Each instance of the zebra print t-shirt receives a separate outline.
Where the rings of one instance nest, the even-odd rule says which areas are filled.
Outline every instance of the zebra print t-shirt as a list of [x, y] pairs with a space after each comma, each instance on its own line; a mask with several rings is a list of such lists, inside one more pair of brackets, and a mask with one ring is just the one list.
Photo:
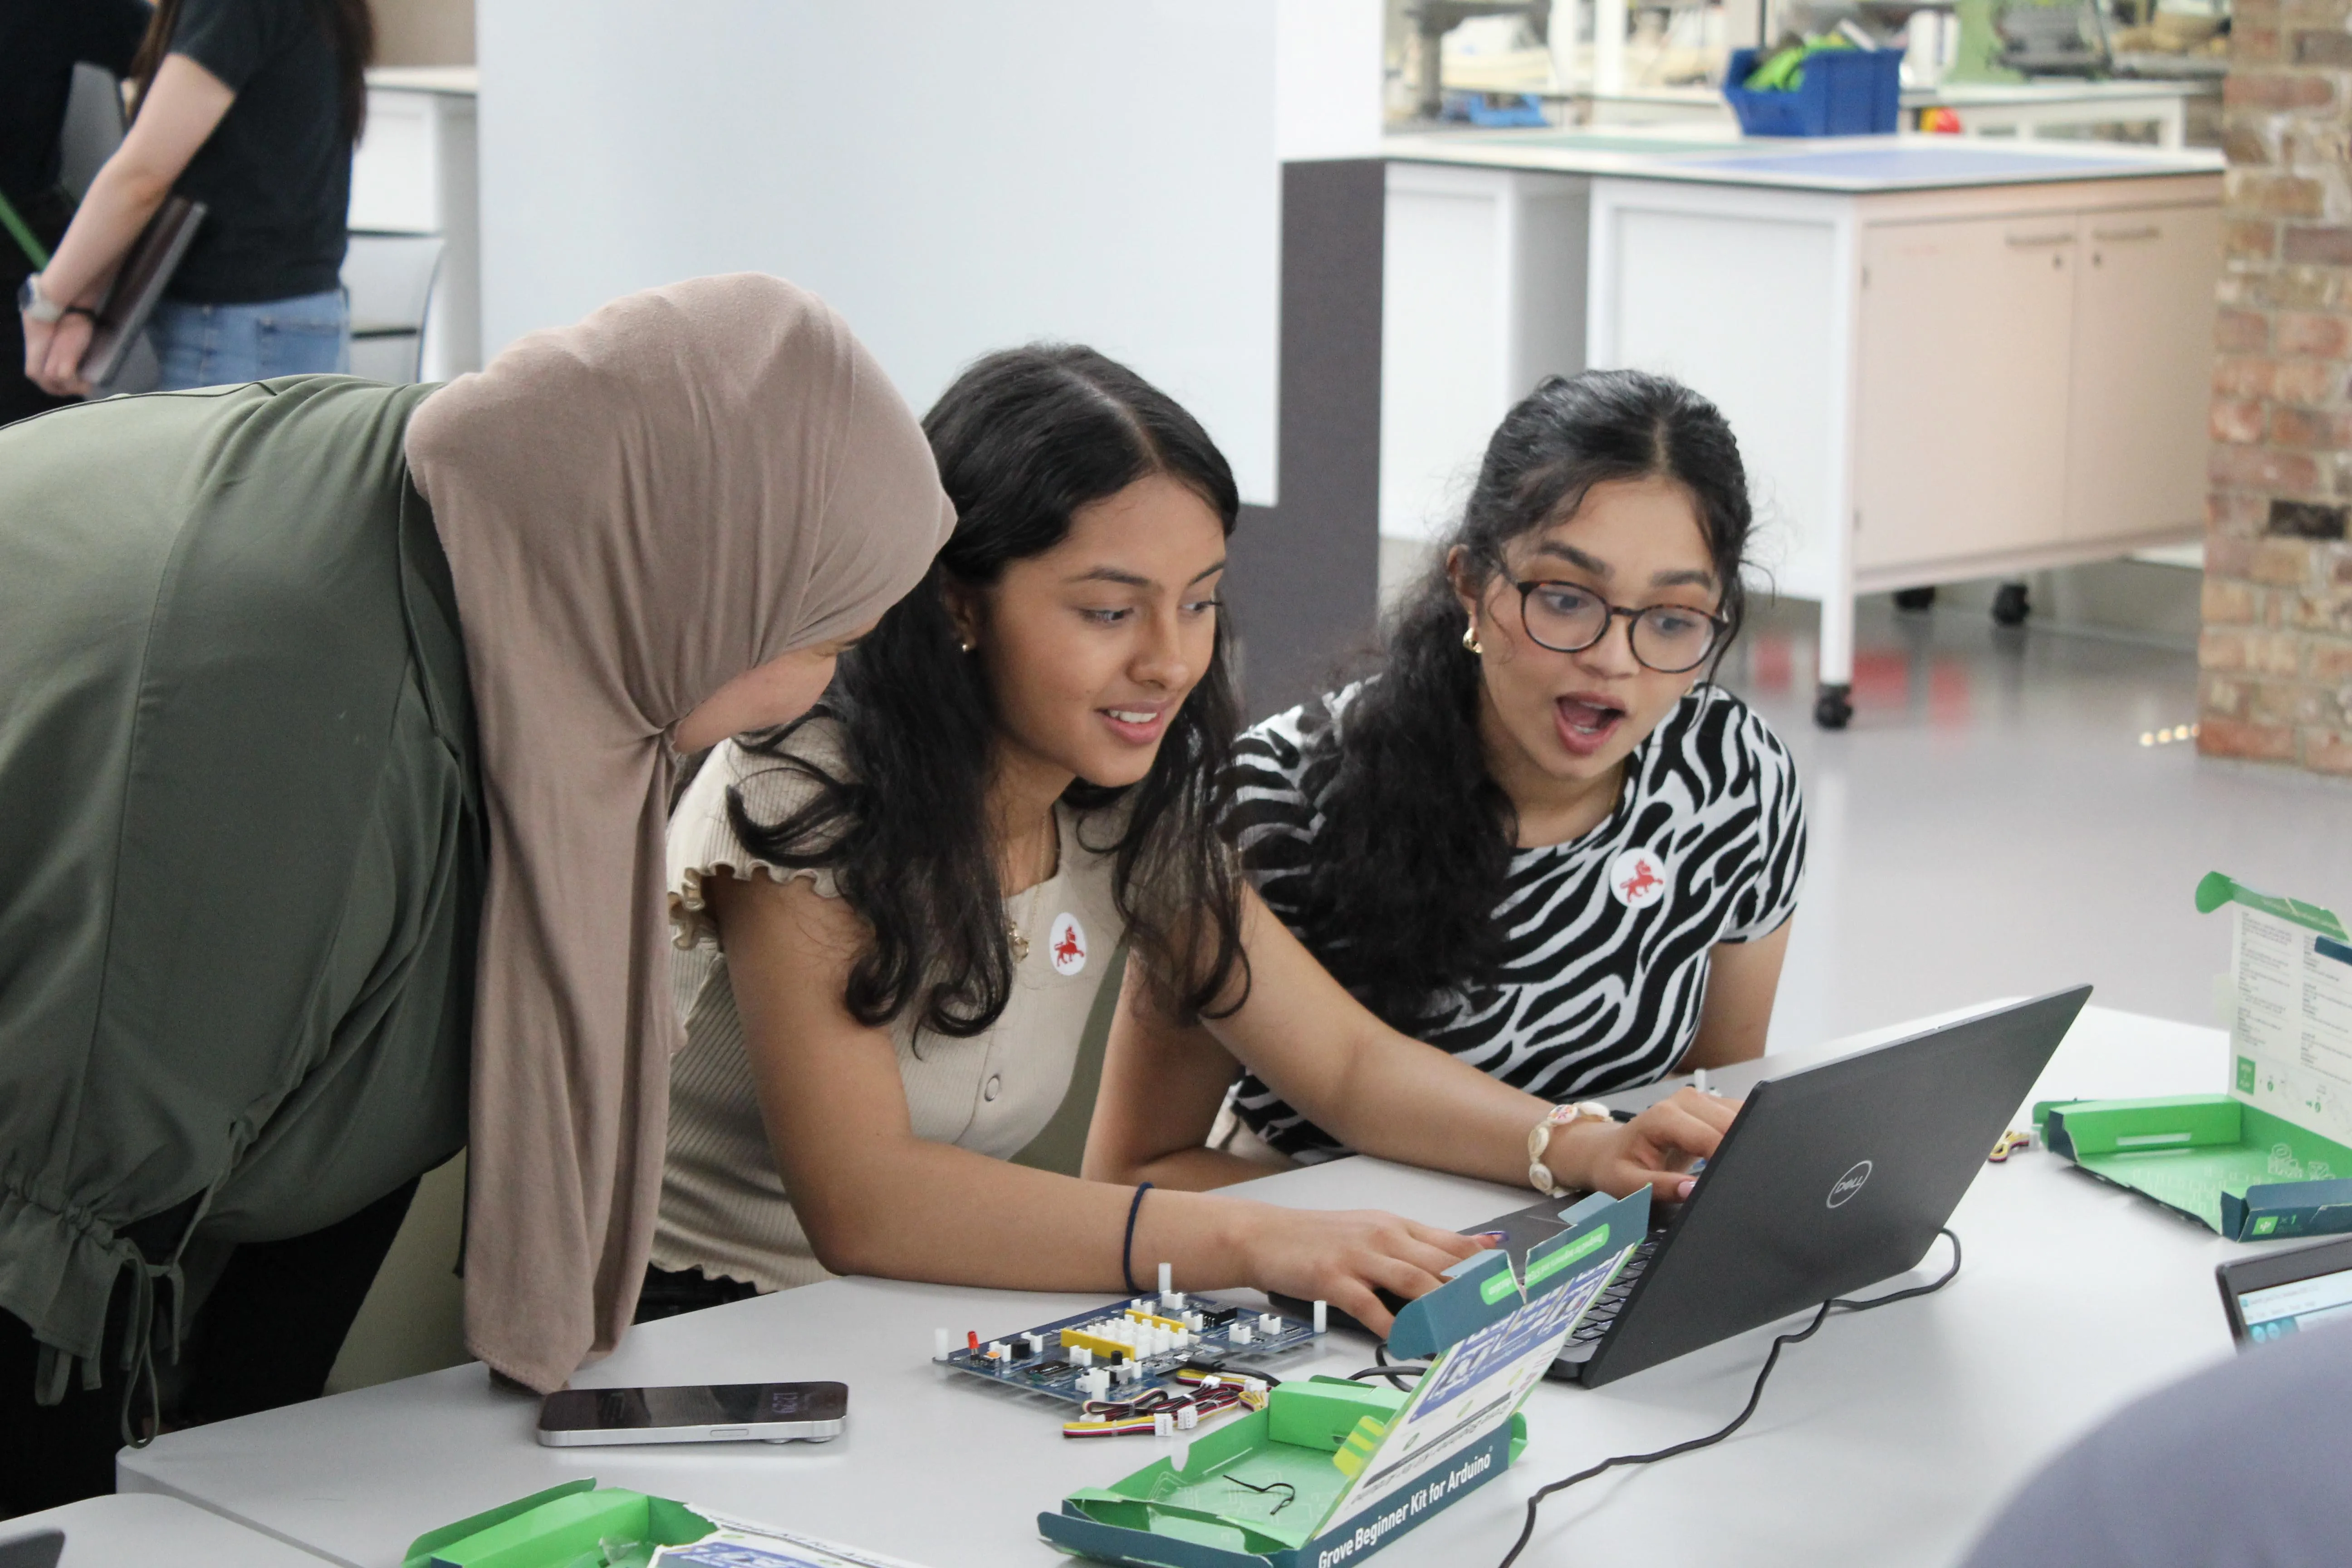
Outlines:
[[[1547, 1100], [1562, 1101], [1646, 1084], [1669, 1073], [1694, 1042], [1714, 945], [1769, 935], [1795, 910], [1806, 857], [1803, 811], [1792, 759], [1761, 718], [1719, 687], [1696, 687], [1630, 755], [1627, 784], [1611, 817], [1578, 840], [1516, 852], [1495, 918], [1507, 931], [1500, 982], [1444, 997], [1419, 1037]], [[1357, 686], [1265, 721], [1238, 742], [1238, 795], [1230, 817], [1250, 878], [1275, 913], [1297, 932], [1309, 846], [1324, 822], [1318, 804], [1336, 772], [1335, 738]], [[1279, 1152], [1311, 1163], [1347, 1152], [1253, 1075], [1243, 1077], [1234, 1100], [1240, 1117]]]

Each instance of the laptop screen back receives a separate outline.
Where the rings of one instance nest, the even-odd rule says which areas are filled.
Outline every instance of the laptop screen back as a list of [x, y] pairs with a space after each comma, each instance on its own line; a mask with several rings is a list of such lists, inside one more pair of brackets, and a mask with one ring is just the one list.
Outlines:
[[1601, 1384], [1900, 1274], [1922, 1259], [2089, 996], [2084, 986], [2011, 1006], [1759, 1083], [1660, 1251], [1581, 1375], [1588, 1386]]

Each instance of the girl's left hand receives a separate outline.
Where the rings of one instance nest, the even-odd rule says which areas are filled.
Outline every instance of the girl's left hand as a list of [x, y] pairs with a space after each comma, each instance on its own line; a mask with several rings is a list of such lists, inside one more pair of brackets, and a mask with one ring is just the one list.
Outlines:
[[1551, 1163], [1563, 1184], [1622, 1197], [1646, 1184], [1651, 1187], [1654, 1202], [1678, 1202], [1687, 1197], [1696, 1180], [1687, 1172], [1696, 1160], [1711, 1157], [1738, 1114], [1740, 1102], [1685, 1087], [1644, 1110], [1631, 1121], [1603, 1126], [1596, 1122], [1580, 1122], [1552, 1144], [1562, 1155]]
[[38, 322], [28, 315], [19, 315], [26, 349], [26, 376], [53, 396], [86, 395], [91, 389], [79, 375], [79, 365], [90, 343], [94, 326], [88, 314], [78, 311], [68, 314], [54, 323]]

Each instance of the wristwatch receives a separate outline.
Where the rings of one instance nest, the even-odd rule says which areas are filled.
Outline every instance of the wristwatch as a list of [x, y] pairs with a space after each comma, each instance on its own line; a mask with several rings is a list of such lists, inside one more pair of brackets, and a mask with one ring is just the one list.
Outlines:
[[1560, 1197], [1575, 1190], [1559, 1185], [1544, 1159], [1555, 1129], [1587, 1120], [1608, 1121], [1614, 1120], [1608, 1107], [1595, 1100], [1555, 1106], [1528, 1133], [1527, 1147], [1529, 1160], [1528, 1175], [1530, 1185], [1548, 1197]]
[[94, 315], [85, 308], [56, 301], [43, 295], [37, 286], [38, 274], [27, 276], [20, 284], [16, 301], [20, 313], [34, 321], [44, 324], [54, 324], [68, 314]]

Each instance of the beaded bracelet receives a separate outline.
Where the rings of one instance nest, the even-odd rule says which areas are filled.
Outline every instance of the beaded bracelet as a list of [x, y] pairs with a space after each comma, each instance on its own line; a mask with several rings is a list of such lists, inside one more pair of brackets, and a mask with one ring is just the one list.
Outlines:
[[1528, 1177], [1534, 1189], [1547, 1197], [1561, 1197], [1576, 1190], [1559, 1184], [1544, 1159], [1555, 1128], [1567, 1126], [1584, 1120], [1614, 1121], [1609, 1108], [1596, 1100], [1554, 1106], [1528, 1134], [1527, 1143], [1529, 1163]]

